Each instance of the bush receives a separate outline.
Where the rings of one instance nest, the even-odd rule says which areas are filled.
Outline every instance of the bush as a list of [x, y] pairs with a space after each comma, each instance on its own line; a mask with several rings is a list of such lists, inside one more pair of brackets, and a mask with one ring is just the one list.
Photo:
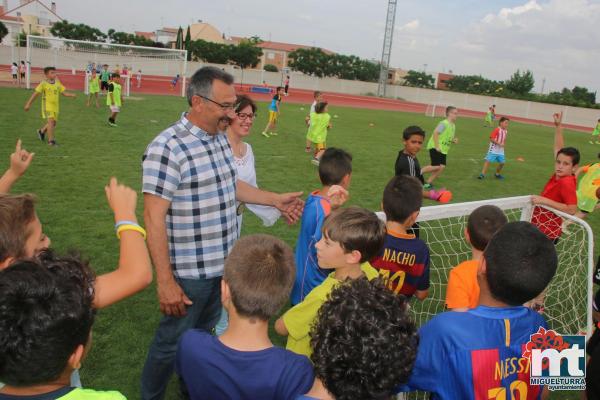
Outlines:
[[270, 64], [266, 64], [263, 69], [268, 72], [279, 72], [277, 66]]

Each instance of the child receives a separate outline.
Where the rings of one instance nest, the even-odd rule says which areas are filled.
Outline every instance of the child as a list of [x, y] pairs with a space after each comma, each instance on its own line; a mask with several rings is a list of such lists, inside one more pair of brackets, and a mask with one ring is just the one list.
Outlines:
[[[547, 182], [540, 196], [532, 195], [532, 201], [534, 205], [544, 205], [572, 215], [577, 212], [577, 193], [576, 195], [577, 181], [574, 174], [580, 159], [580, 153], [576, 148], [570, 147], [564, 147], [564, 141], [562, 131], [562, 112], [554, 114], [555, 132], [554, 144], [555, 168], [554, 173]], [[562, 218], [550, 211], [539, 207], [535, 207], [531, 221], [535, 225], [552, 240], [557, 243], [562, 233]]]
[[108, 91], [109, 83], [111, 76], [111, 74], [108, 69], [109, 68], [108, 64], [104, 64], [102, 68], [103, 68], [100, 74], [101, 88], [102, 93], [106, 93]]
[[457, 144], [459, 139], [455, 137], [455, 122], [457, 118], [458, 112], [457, 108], [449, 105], [446, 109], [446, 119], [440, 122], [428, 142], [427, 148], [430, 154], [431, 164], [422, 169], [422, 173], [431, 173], [424, 187], [426, 189], [431, 189], [433, 186], [433, 181], [445, 170], [447, 157], [451, 144]]
[[100, 90], [100, 83], [99, 78], [96, 73], [95, 68], [92, 68], [91, 72], [88, 78], [88, 83], [89, 95], [87, 101], [87, 107], [89, 107], [91, 102], [92, 98], [95, 98], [96, 107], [99, 108], [99, 102], [98, 98]]
[[352, 170], [352, 156], [344, 150], [335, 148], [328, 148], [323, 155], [319, 167], [319, 176], [323, 187], [313, 192], [307, 197], [303, 211], [300, 232], [295, 246], [296, 277], [291, 296], [291, 305], [299, 304], [309, 292], [326, 278], [327, 271], [320, 269], [317, 261], [317, 253], [315, 245], [321, 238], [323, 222], [330, 213], [332, 209], [343, 204], [344, 198], [330, 198], [331, 189], [339, 186], [345, 190], [349, 188]]
[[321, 284], [313, 289], [301, 303], [295, 305], [276, 321], [275, 329], [278, 334], [288, 337], [286, 348], [298, 354], [311, 355], [309, 331], [316, 320], [319, 309], [326, 300], [332, 290], [343, 281], [362, 278], [373, 279], [377, 276], [377, 271], [366, 262], [376, 255], [383, 245], [385, 233], [384, 225], [373, 212], [357, 207], [350, 207], [334, 211], [325, 221], [323, 228], [323, 235], [316, 245], [319, 266], [326, 270], [333, 270]]
[[382, 203], [386, 218], [386, 232], [384, 245], [375, 258], [371, 259], [371, 265], [377, 270], [389, 289], [410, 299], [413, 295], [420, 300], [424, 300], [428, 295], [428, 290], [430, 286], [429, 275], [429, 249], [424, 242], [408, 232], [415, 223], [422, 205], [422, 185], [416, 178], [400, 175], [391, 179], [384, 190]]
[[507, 224], [496, 233], [484, 251], [477, 274], [480, 291], [479, 307], [465, 312], [445, 312], [434, 317], [419, 330], [420, 341], [416, 362], [408, 384], [401, 390], [418, 390], [432, 392], [431, 399], [464, 399], [489, 398], [490, 393], [512, 393], [517, 381], [519, 398], [540, 399], [543, 386], [531, 385], [529, 379], [529, 359], [523, 357], [523, 349], [540, 327], [547, 329], [547, 323], [540, 314], [521, 305], [537, 296], [551, 281], [556, 271], [558, 262], [556, 251], [551, 241], [529, 222], [512, 222]]
[[38, 129], [37, 133], [40, 140], [44, 142], [46, 134], [48, 135], [48, 146], [58, 146], [55, 137], [55, 128], [57, 123], [59, 112], [59, 97], [61, 94], [66, 97], [75, 97], [77, 95], [65, 92], [65, 88], [62, 84], [56, 77], [56, 71], [55, 67], [45, 67], [44, 72], [46, 80], [40, 82], [24, 107], [25, 111], [29, 110], [33, 101], [41, 94], [42, 96], [42, 117], [48, 121], [42, 128]]
[[140, 68], [137, 72], [136, 77], [137, 84], [137, 88], [141, 88], [142, 75], [142, 71]]
[[19, 77], [18, 72], [19, 74], [19, 68], [16, 62], [13, 62], [11, 66], [11, 73], [14, 85], [18, 85], [20, 81], [19, 82]]
[[307, 395], [297, 398], [301, 400], [319, 399], [328, 400], [390, 398], [396, 385], [407, 382], [416, 357], [418, 340], [416, 327], [408, 311], [408, 304], [404, 297], [392, 295], [379, 280], [356, 279], [341, 285], [333, 289], [328, 299], [320, 308], [317, 320], [311, 331], [311, 345], [313, 352], [311, 356], [314, 366], [316, 378], [313, 386]]
[[50, 253], [44, 253], [37, 259], [20, 261], [0, 272], [0, 352], [0, 380], [7, 385], [0, 389], [0, 400], [35, 399], [83, 399], [126, 400], [119, 392], [98, 392], [93, 390], [70, 387], [70, 375], [80, 367], [91, 345], [91, 331], [95, 316], [93, 305], [94, 295], [94, 276], [87, 263], [72, 257], [57, 257]]
[[27, 68], [25, 62], [26, 61], [21, 60], [21, 62], [19, 66], [20, 82], [20, 84], [25, 85], [26, 81], [26, 74]]
[[501, 117], [499, 121], [499, 126], [490, 134], [490, 142], [488, 152], [486, 156], [482, 171], [478, 178], [480, 180], [485, 178], [485, 175], [489, 167], [490, 163], [494, 162], [499, 163], [495, 173], [495, 177], [498, 179], [504, 179], [504, 176], [500, 174], [505, 163], [505, 143], [507, 135], [507, 130], [509, 122], [509, 119], [505, 117]]
[[180, 78], [180, 75], [178, 74], [172, 79], [171, 84], [171, 90], [174, 90], [176, 87]]
[[[305, 117], [305, 122], [308, 128], [309, 126], [310, 128], [310, 116], [314, 113], [316, 112], [316, 105], [322, 101], [322, 93], [319, 91], [315, 91], [313, 94], [314, 99], [312, 104], [311, 105], [309, 114]], [[311, 146], [312, 142], [308, 139], [307, 138], [305, 152], [310, 153], [311, 151]]]
[[[424, 180], [419, 162], [416, 156], [421, 149], [425, 138], [425, 132], [418, 126], [408, 126], [403, 132], [404, 148], [399, 151], [395, 164], [395, 176], [405, 175], [415, 177], [423, 184]], [[446, 203], [451, 200], [451, 196], [450, 192], [443, 189], [437, 190], [432, 189], [430, 190], [423, 190], [423, 198]]]
[[294, 263], [292, 249], [280, 239], [267, 235], [249, 235], [238, 240], [226, 260], [223, 279], [221, 283], [221, 296], [223, 305], [229, 314], [229, 326], [219, 338], [201, 330], [188, 330], [181, 338], [177, 352], [176, 369], [187, 389], [190, 399], [292, 399], [308, 390], [312, 384], [314, 375], [308, 358], [274, 346], [268, 335], [269, 319], [277, 314], [287, 301], [294, 278]]
[[496, 116], [495, 109], [496, 105], [493, 105], [489, 107], [488, 112], [487, 112], [485, 117], [484, 126], [491, 127], [492, 127], [493, 121], [494, 121]]
[[289, 87], [290, 81], [290, 77], [288, 74], [285, 81], [285, 85], [284, 90], [285, 96], [288, 96]]
[[269, 136], [269, 130], [271, 130], [270, 135], [273, 136], [277, 136], [277, 133], [273, 131], [276, 127], [278, 119], [280, 112], [280, 105], [282, 97], [283, 92], [283, 88], [279, 86], [276, 89], [276, 93], [273, 98], [269, 106], [269, 118], [268, 123], [265, 129], [262, 133], [262, 135], [268, 138]]
[[[600, 163], [592, 163], [579, 168], [577, 170], [575, 174], [576, 177], [582, 173], [584, 174], [579, 183], [577, 191], [577, 204], [578, 210], [575, 214], [576, 217], [581, 218], [585, 218], [588, 214], [593, 212], [598, 206], [598, 192], [600, 189]], [[598, 154], [598, 158], [600, 158], [600, 154]]]
[[594, 144], [594, 141], [596, 144], [600, 144], [600, 137], [599, 139], [600, 133], [600, 119], [598, 119], [597, 124], [595, 128], [592, 133], [592, 135], [589, 142], [590, 144]]
[[465, 261], [461, 263], [450, 271], [446, 293], [446, 307], [451, 310], [456, 311], [464, 311], [478, 307], [480, 289], [477, 280], [477, 270], [485, 249], [489, 242], [497, 231], [503, 227], [508, 221], [506, 216], [500, 208], [492, 205], [485, 205], [477, 208], [468, 216], [467, 226], [464, 231], [465, 239], [467, 243], [471, 246], [472, 252], [471, 260]]
[[10, 192], [11, 187], [16, 183], [29, 167], [35, 154], [36, 153], [31, 153], [22, 148], [22, 144], [20, 139], [18, 139], [16, 145], [15, 152], [10, 155], [10, 167], [0, 178], [0, 194], [6, 193]]
[[319, 166], [320, 159], [325, 151], [327, 134], [332, 125], [330, 121], [331, 117], [328, 111], [328, 102], [319, 102], [315, 108], [315, 112], [311, 114], [310, 126], [307, 135], [307, 143], [310, 142], [314, 143], [315, 147], [315, 153], [314, 158], [310, 161], [315, 165]]
[[[152, 280], [152, 273], [150, 261], [144, 239], [145, 231], [138, 225], [135, 212], [137, 195], [135, 191], [118, 183], [116, 179], [112, 178], [109, 185], [105, 187], [106, 196], [109, 204], [114, 213], [114, 217], [121, 243], [119, 265], [116, 270], [99, 276], [95, 279], [95, 287], [94, 308], [103, 308], [139, 292], [150, 284]], [[32, 195], [24, 194], [19, 196], [9, 195], [0, 195], [0, 271], [10, 266], [18, 259], [35, 257], [49, 247], [50, 239], [43, 233], [42, 226], [35, 210], [35, 200]]]
[[107, 99], [107, 104], [109, 107], [111, 114], [107, 121], [110, 126], [116, 127], [116, 118], [121, 109], [122, 103], [123, 103], [122, 88], [120, 84], [120, 74], [114, 73], [111, 80], [109, 84]]

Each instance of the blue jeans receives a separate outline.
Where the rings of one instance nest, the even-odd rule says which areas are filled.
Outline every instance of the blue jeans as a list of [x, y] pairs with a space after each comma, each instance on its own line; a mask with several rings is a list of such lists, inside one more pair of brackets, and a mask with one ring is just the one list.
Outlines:
[[214, 328], [220, 317], [222, 307], [220, 290], [222, 278], [218, 278], [194, 280], [190, 279], [176, 279], [186, 296], [194, 303], [186, 308], [187, 314], [180, 318], [169, 316], [163, 316], [160, 322], [149, 350], [142, 374], [141, 383], [141, 400], [160, 400], [164, 398], [166, 388], [174, 370], [176, 354], [179, 339], [186, 330], [193, 329], [202, 329], [210, 332]]

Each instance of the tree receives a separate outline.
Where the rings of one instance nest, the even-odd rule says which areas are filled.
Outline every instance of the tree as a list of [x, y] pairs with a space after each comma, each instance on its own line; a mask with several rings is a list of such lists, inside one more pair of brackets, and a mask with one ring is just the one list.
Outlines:
[[184, 46], [185, 44], [185, 49], [188, 51], [187, 56], [187, 61], [191, 61], [191, 51], [190, 53], [191, 37], [190, 27], [188, 24], [187, 31], [185, 37]]
[[235, 46], [209, 42], [199, 39], [198, 40], [192, 41], [190, 47], [191, 47], [192, 59], [210, 63], [225, 64], [230, 61], [231, 48]]
[[242, 78], [241, 80], [243, 84], [243, 73], [245, 68], [254, 67], [260, 62], [260, 58], [263, 54], [262, 49], [256, 46], [256, 42], [248, 40], [243, 40], [236, 46], [231, 46], [230, 49], [229, 61], [241, 68], [242, 74]]
[[308, 49], [300, 48], [289, 53], [288, 56], [290, 60], [289, 65], [292, 69], [305, 73], [305, 74], [320, 77], [327, 76], [325, 69], [327, 66], [329, 60], [330, 62], [330, 57], [319, 48], [312, 48]]
[[180, 26], [177, 33], [176, 40], [176, 44], [174, 45], [177, 47], [175, 48], [180, 50], [183, 49], [183, 31], [181, 27], [182, 26]]
[[84, 24], [72, 24], [66, 20], [55, 22], [49, 31], [55, 36], [62, 38], [75, 40], [96, 41], [104, 42], [108, 36], [98, 29]]
[[279, 72], [278, 67], [272, 64], [266, 64], [263, 69], [268, 72]]
[[404, 78], [405, 84], [407, 86], [427, 88], [433, 88], [435, 80], [433, 76], [424, 72], [421, 72], [413, 70], [409, 70], [407, 74]]
[[535, 82], [532, 72], [528, 70], [523, 72], [517, 70], [506, 83], [506, 88], [511, 91], [517, 94], [524, 95], [528, 93], [533, 89]]
[[8, 36], [8, 30], [4, 23], [3, 24], [0, 20], [0, 43], [1, 43], [3, 39], [7, 34]]

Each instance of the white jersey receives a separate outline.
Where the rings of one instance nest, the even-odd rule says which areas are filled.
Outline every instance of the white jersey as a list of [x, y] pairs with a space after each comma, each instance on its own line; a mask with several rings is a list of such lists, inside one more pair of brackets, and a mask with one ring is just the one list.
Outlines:
[[316, 100], [314, 101], [313, 102], [311, 106], [310, 111], [311, 114], [316, 112], [316, 108], [317, 102]]
[[495, 141], [499, 143], [499, 144], [490, 141], [488, 153], [502, 155], [504, 155], [504, 151], [505, 143], [507, 135], [507, 130], [499, 127], [494, 130], [490, 136], [490, 139]]
[[[238, 178], [252, 186], [257, 187], [257, 181], [255, 167], [255, 160], [252, 148], [250, 144], [245, 143], [246, 149], [245, 155], [240, 158], [234, 157], [236, 169], [238, 174]], [[270, 226], [274, 224], [281, 215], [278, 209], [269, 206], [250, 204], [246, 204], [247, 208], [258, 217], [260, 218], [265, 226]], [[242, 219], [241, 213], [238, 217], [238, 237], [241, 233]], [[238, 201], [237, 206], [241, 205]]]
[[14, 65], [11, 65], [11, 74], [13, 75], [17, 75], [18, 73], [18, 67]]

